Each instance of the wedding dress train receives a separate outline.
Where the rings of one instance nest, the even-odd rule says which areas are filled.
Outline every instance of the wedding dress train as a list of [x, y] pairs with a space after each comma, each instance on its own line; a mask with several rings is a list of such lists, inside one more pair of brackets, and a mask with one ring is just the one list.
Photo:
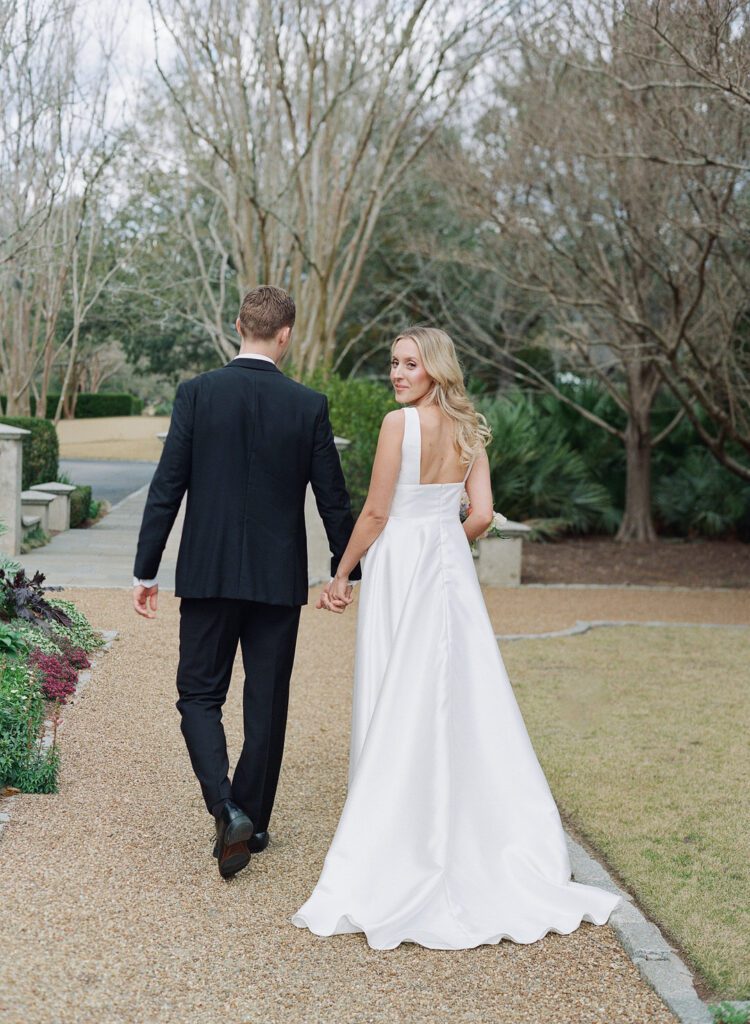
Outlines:
[[571, 867], [559, 812], [533, 748], [503, 664], [459, 516], [463, 483], [420, 484], [420, 413], [406, 407], [401, 469], [386, 526], [364, 558], [359, 602], [348, 795], [317, 886], [291, 921], [321, 936], [362, 931], [372, 948], [391, 949], [406, 941], [437, 949], [461, 949], [508, 940], [530, 944], [551, 931], [567, 935], [584, 921], [603, 925], [621, 898], [603, 889], [571, 881]]

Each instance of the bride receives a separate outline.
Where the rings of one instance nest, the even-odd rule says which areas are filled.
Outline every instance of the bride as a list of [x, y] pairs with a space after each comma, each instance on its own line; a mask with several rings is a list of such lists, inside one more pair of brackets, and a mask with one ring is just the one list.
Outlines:
[[[392, 347], [391, 380], [400, 409], [388, 413], [382, 423], [368, 496], [336, 574], [316, 605], [340, 612], [352, 600], [347, 575], [364, 555], [358, 619], [348, 795], [317, 886], [291, 921], [321, 936], [363, 931], [371, 948], [391, 949], [406, 941], [437, 949], [461, 949], [508, 940], [532, 944], [550, 931], [569, 934], [584, 920], [603, 925], [621, 898], [599, 888], [571, 881], [571, 868], [559, 812], [529, 738], [504, 667], [476, 575], [469, 543], [486, 530], [494, 513], [486, 448], [491, 432], [468, 398], [452, 340], [442, 330], [418, 326], [397, 337]], [[458, 510], [464, 486], [470, 499], [470, 513], [462, 524]]]

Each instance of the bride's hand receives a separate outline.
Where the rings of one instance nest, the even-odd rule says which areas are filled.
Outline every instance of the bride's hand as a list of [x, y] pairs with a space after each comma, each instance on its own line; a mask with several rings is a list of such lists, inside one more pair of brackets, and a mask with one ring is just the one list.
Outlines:
[[337, 606], [337, 610], [343, 611], [347, 605], [351, 604], [353, 600], [353, 588], [349, 580], [344, 578], [335, 577], [328, 585], [328, 596], [331, 603]]
[[[331, 593], [331, 589], [333, 585], [333, 581], [324, 587], [315, 605], [316, 609], [323, 609], [340, 614], [344, 611], [348, 602], [344, 599], [333, 597]], [[350, 592], [352, 587], [349, 587]]]

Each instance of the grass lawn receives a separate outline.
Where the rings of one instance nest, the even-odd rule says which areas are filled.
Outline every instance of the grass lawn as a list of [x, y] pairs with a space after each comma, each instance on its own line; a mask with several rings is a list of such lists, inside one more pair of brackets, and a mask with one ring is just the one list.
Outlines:
[[72, 459], [137, 460], [158, 461], [163, 447], [156, 434], [169, 430], [170, 417], [133, 416], [129, 417], [108, 417], [84, 419], [62, 420], [57, 427], [61, 457]]
[[563, 817], [602, 853], [647, 913], [679, 945], [718, 999], [750, 999], [750, 684], [747, 630], [729, 629], [622, 627], [599, 629], [577, 637], [509, 642], [500, 645], [523, 716]]

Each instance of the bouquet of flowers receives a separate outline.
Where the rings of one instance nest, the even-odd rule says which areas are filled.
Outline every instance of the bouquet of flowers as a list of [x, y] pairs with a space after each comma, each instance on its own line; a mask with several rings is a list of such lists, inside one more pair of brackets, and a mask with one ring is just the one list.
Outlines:
[[[508, 521], [506, 517], [497, 511], [493, 511], [493, 518], [492, 522], [488, 528], [478, 539], [483, 539], [487, 537], [498, 536], [502, 534], [502, 526]], [[462, 523], [471, 512], [471, 505], [468, 496], [464, 490], [461, 501], [460, 508], [460, 519]]]

